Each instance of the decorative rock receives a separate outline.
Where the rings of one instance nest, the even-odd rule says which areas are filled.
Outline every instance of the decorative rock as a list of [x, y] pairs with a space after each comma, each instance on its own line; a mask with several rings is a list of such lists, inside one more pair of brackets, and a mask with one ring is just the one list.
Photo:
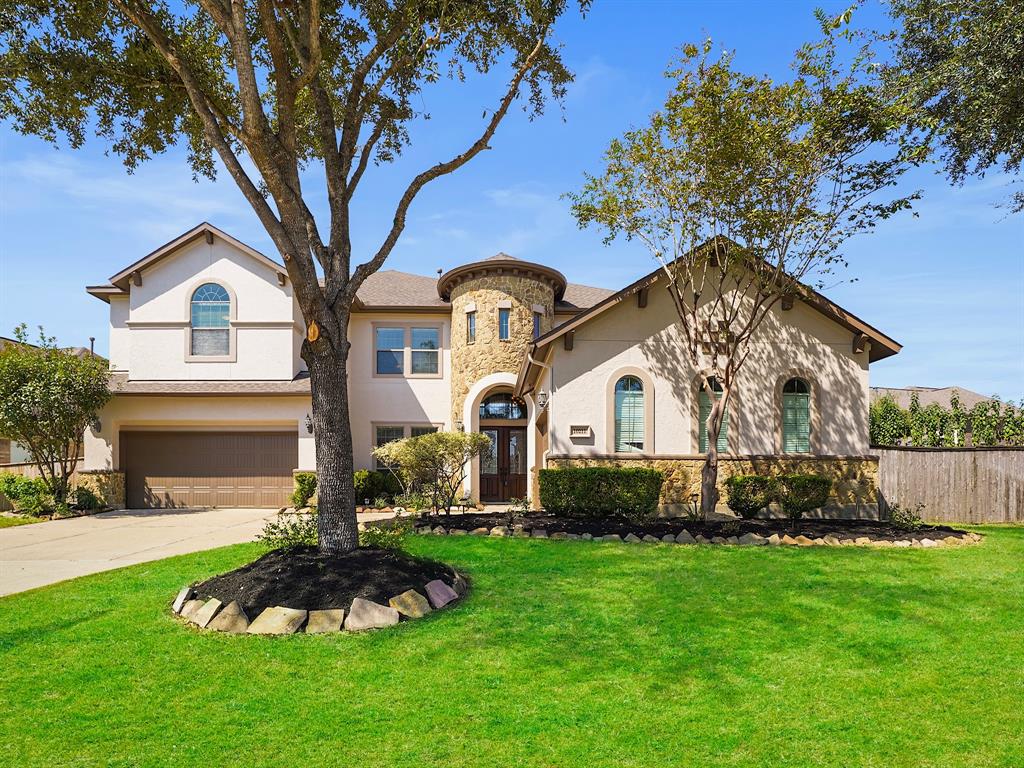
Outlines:
[[823, 538], [824, 543], [828, 546], [841, 546], [841, 541], [835, 535], [829, 534]]
[[794, 540], [797, 545], [802, 546], [813, 546], [815, 542], [811, 539], [804, 535], [798, 535]]
[[563, 531], [558, 531], [550, 534], [549, 538], [552, 540], [568, 540], [568, 533]]
[[910, 541], [904, 540], [900, 540], [892, 543], [894, 547], [901, 548], [908, 548], [912, 546]]
[[568, 533], [566, 537], [570, 540], [579, 540], [580, 538], [580, 534], [572, 533]]
[[399, 620], [399, 612], [394, 608], [382, 605], [363, 598], [355, 598], [344, 621], [344, 628], [349, 631], [360, 631], [391, 626], [397, 624]]
[[344, 609], [322, 609], [310, 611], [305, 631], [308, 634], [330, 633], [340, 631], [342, 627], [345, 614]]
[[594, 538], [592, 534], [588, 533], [584, 533], [580, 535], [581, 540], [587, 541], [591, 541]]
[[872, 541], [869, 537], [859, 537], [854, 540], [855, 544], [859, 546], [867, 546], [871, 545]]
[[939, 543], [929, 538], [925, 538], [921, 540], [921, 546], [924, 548], [933, 548], [939, 546]]
[[650, 534], [646, 534], [642, 537], [642, 541], [648, 543], [658, 543], [660, 539]]
[[468, 531], [464, 529], [452, 529], [449, 533], [454, 536], [464, 536], [468, 535]]
[[948, 546], [959, 546], [962, 544], [962, 540], [958, 537], [952, 536], [948, 536], [943, 539], [943, 542]]
[[422, 535], [428, 535], [432, 533], [432, 529], [428, 526], [416, 527], [416, 533]]
[[493, 537], [507, 537], [509, 534], [509, 529], [504, 526], [494, 526], [490, 531], [489, 535]]
[[672, 534], [666, 534], [661, 537], [661, 541], [665, 543], [675, 543], [676, 539]]
[[675, 537], [675, 541], [680, 544], [693, 544], [697, 543], [693, 536], [686, 530], [684, 529]]
[[767, 540], [758, 534], [754, 533], [746, 533], [739, 537], [738, 542], [740, 545], [751, 546], [751, 545], [758, 546], [767, 544]]
[[623, 540], [621, 536], [617, 534], [607, 534], [599, 538], [601, 541], [618, 542], [622, 542]]
[[777, 533], [773, 533], [767, 540], [767, 544], [773, 546], [780, 546], [783, 542], [781, 537]]
[[200, 610], [206, 601], [199, 599], [188, 599], [183, 605], [179, 615], [183, 618], [191, 621], [196, 612]]
[[489, 529], [485, 527], [480, 527], [473, 529], [470, 533], [470, 535], [479, 536], [487, 536], [489, 533]]
[[191, 598], [193, 594], [193, 589], [189, 586], [182, 588], [176, 597], [172, 605], [172, 612], [179, 615], [185, 603], [185, 602]]
[[880, 548], [890, 548], [894, 546], [894, 542], [884, 539], [880, 540], [872, 541], [872, 546]]
[[300, 628], [307, 617], [307, 611], [300, 609], [295, 609], [284, 607], [277, 606], [267, 608], [250, 624], [247, 630], [248, 634], [280, 635], [293, 634]]
[[840, 540], [840, 545], [846, 547], [855, 546], [854, 540], [846, 538]]
[[824, 538], [819, 537], [814, 539], [813, 537], [812, 542], [814, 546], [826, 546], [826, 542], [825, 542]]
[[726, 543], [726, 538], [719, 536], [715, 536], [710, 539], [712, 544], [716, 544], [721, 545]]
[[458, 598], [458, 594], [447, 584], [440, 580], [433, 580], [425, 585], [425, 589], [431, 605], [436, 609], [442, 608]]
[[629, 533], [624, 537], [623, 541], [630, 543], [637, 543], [642, 540], [633, 533]]
[[207, 628], [216, 631], [238, 634], [242, 634], [246, 632], [249, 626], [249, 620], [237, 601], [232, 601], [220, 611], [212, 621], [207, 626]]
[[798, 545], [799, 542], [788, 534], [784, 534], [780, 542], [785, 545]]
[[223, 605], [217, 598], [212, 598], [203, 604], [191, 617], [191, 621], [201, 628], [206, 628]]
[[389, 605], [403, 615], [413, 619], [422, 617], [431, 612], [431, 608], [426, 598], [421, 594], [415, 590], [411, 589], [389, 599]]
[[739, 541], [736, 536], [730, 536], [726, 538], [725, 543], [728, 545], [738, 545]]
[[694, 539], [696, 544], [709, 544], [713, 541], [708, 539], [707, 538], [700, 534]]
[[456, 572], [453, 581], [452, 587], [459, 596], [465, 595], [469, 587], [468, 583], [461, 573]]
[[439, 535], [442, 536], [447, 534], [447, 530], [442, 526], [438, 526], [433, 529], [432, 533], [435, 535]]
[[530, 533], [526, 530], [518, 526], [513, 532], [512, 536], [518, 538], [530, 538]]
[[547, 530], [543, 529], [533, 529], [531, 534], [532, 538], [537, 538], [544, 539], [548, 538]]

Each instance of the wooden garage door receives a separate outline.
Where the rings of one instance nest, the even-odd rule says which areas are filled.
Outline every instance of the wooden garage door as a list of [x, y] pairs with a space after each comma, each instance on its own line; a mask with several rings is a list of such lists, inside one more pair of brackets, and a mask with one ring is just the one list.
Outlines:
[[126, 476], [126, 501], [130, 508], [171, 507], [276, 507], [285, 505], [293, 489], [293, 471], [297, 464], [297, 435], [293, 432], [147, 432], [125, 431], [120, 436], [121, 466]]

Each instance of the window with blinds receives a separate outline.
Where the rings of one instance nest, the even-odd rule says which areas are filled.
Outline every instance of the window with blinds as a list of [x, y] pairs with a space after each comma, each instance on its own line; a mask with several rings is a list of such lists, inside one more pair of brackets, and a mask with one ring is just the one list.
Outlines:
[[783, 388], [782, 399], [782, 449], [784, 453], [805, 453], [810, 452], [810, 389], [807, 382], [798, 378], [788, 380]]
[[623, 376], [615, 385], [614, 423], [615, 435], [614, 444], [616, 452], [642, 452], [644, 448], [644, 396], [642, 380], [634, 376]]
[[[706, 453], [708, 449], [707, 420], [712, 408], [712, 402], [706, 391], [702, 387], [699, 392], [698, 436], [699, 448], [699, 453]], [[729, 416], [728, 409], [726, 408], [716, 443], [717, 451], [722, 454], [728, 451], [728, 436]], [[711, 379], [712, 389], [715, 393], [716, 399], [720, 397], [723, 389], [717, 379]]]
[[225, 288], [215, 283], [202, 284], [193, 294], [190, 303], [190, 324], [191, 328], [190, 351], [191, 356], [208, 356], [225, 357], [230, 354], [230, 296]]

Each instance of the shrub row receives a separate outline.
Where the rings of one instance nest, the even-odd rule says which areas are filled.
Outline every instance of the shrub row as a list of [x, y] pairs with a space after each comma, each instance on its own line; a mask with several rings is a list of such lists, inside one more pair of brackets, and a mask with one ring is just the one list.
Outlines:
[[621, 514], [635, 518], [650, 516], [657, 510], [663, 476], [660, 471], [646, 468], [591, 467], [575, 467], [555, 469], [541, 469], [539, 475], [541, 505], [550, 513], [578, 517], [599, 517], [611, 514]]
[[[356, 505], [362, 505], [366, 499], [372, 504], [380, 500], [390, 503], [403, 491], [399, 482], [392, 473], [369, 470], [357, 470], [353, 475]], [[291, 498], [292, 506], [297, 509], [307, 506], [317, 487], [317, 477], [315, 472], [297, 472], [294, 477], [295, 487]]]
[[826, 505], [833, 483], [829, 477], [811, 474], [786, 474], [776, 477], [770, 477], [758, 475], [734, 475], [726, 480], [727, 502], [730, 509], [743, 518], [751, 518], [774, 501], [780, 504], [784, 512], [795, 523], [805, 513]]

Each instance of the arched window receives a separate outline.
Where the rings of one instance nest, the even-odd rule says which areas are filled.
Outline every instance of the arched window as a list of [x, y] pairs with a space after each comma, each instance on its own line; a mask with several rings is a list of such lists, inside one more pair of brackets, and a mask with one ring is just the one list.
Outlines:
[[230, 352], [230, 296], [225, 288], [215, 283], [207, 283], [198, 287], [192, 295], [190, 306], [191, 337], [190, 348], [192, 356], [228, 356]]
[[[712, 408], [712, 401], [702, 385], [699, 391], [698, 435], [699, 453], [707, 453], [708, 447], [707, 420]], [[727, 452], [728, 446], [728, 435], [729, 415], [727, 407], [722, 419], [721, 425], [717, 440], [717, 450], [721, 453]], [[711, 378], [710, 383], [716, 399], [720, 398], [724, 388], [716, 378]]]
[[496, 393], [485, 398], [480, 406], [479, 419], [484, 420], [495, 420], [500, 419], [517, 420], [527, 418], [524, 402], [515, 398], [509, 393]]
[[643, 382], [636, 376], [627, 375], [620, 378], [616, 383], [614, 393], [614, 448], [616, 453], [639, 452], [644, 451], [645, 415]]
[[810, 386], [806, 381], [800, 378], [791, 378], [784, 384], [782, 392], [782, 449], [784, 453], [803, 453], [810, 452]]

